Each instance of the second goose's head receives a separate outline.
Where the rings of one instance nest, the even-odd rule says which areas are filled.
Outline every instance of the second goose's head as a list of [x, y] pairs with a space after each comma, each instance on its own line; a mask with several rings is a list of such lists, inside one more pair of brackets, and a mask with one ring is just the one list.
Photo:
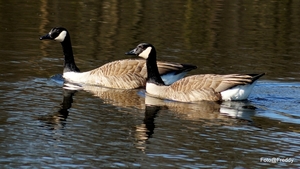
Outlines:
[[148, 43], [142, 43], [140, 44], [134, 49], [124, 54], [129, 55], [136, 55], [145, 59], [148, 60], [151, 58], [156, 59], [156, 51], [153, 45], [152, 45]]
[[45, 35], [40, 37], [40, 40], [48, 39], [53, 40], [60, 42], [63, 42], [68, 35], [69, 37], [68, 32], [65, 28], [61, 27], [55, 27], [51, 29], [49, 33]]
[[148, 43], [141, 43], [134, 49], [124, 54], [131, 55], [136, 55], [145, 59], [146, 59], [147, 73], [147, 83], [154, 83], [160, 85], [165, 85], [165, 84], [161, 78], [159, 72], [156, 61], [156, 51], [153, 45], [152, 45]]

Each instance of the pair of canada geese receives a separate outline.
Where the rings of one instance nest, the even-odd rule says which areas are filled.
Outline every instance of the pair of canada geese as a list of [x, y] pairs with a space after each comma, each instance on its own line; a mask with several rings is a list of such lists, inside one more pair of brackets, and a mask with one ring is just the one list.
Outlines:
[[183, 78], [187, 72], [196, 68], [194, 65], [174, 63], [156, 61], [156, 51], [153, 45], [146, 43], [141, 43], [134, 49], [126, 53], [128, 55], [136, 55], [145, 59], [125, 59], [111, 62], [93, 70], [85, 72], [81, 72], [75, 64], [69, 32], [65, 28], [59, 27], [55, 27], [47, 34], [41, 37], [40, 40], [49, 39], [60, 42], [62, 45], [64, 56], [64, 65], [63, 76], [65, 81], [78, 84], [98, 85], [111, 88], [126, 89], [133, 89], [146, 86], [146, 92], [152, 96], [182, 102], [212, 101], [231, 100], [245, 100], [250, 94], [256, 82], [265, 73], [257, 74], [229, 74], [225, 75], [209, 74], [194, 75]]

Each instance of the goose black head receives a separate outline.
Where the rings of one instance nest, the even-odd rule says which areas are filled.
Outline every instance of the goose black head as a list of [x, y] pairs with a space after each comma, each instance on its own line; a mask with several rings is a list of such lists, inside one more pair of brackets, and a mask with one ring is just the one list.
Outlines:
[[149, 55], [150, 57], [150, 52], [152, 55], [153, 53], [155, 57], [156, 56], [156, 52], [154, 46], [148, 43], [142, 43], [137, 46], [137, 47], [130, 51], [125, 53], [127, 55], [136, 55], [145, 59], [148, 59]]
[[60, 42], [63, 42], [64, 41], [66, 36], [67, 36], [68, 32], [65, 28], [61, 27], [55, 27], [51, 29], [49, 33], [45, 35], [40, 37], [40, 40], [48, 39], [53, 40]]

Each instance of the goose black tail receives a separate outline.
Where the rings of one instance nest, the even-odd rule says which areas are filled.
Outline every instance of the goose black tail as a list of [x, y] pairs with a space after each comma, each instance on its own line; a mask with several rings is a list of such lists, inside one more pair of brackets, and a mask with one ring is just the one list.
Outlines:
[[260, 73], [262, 74], [246, 74], [252, 76], [252, 83], [259, 79], [261, 77], [265, 75], [265, 73]]

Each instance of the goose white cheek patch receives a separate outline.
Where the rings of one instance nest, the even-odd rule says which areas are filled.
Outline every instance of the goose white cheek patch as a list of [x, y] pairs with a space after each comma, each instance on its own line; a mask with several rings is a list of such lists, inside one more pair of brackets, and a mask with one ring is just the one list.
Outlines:
[[59, 35], [60, 36], [57, 36], [54, 40], [61, 42], [63, 42], [66, 36], [67, 32], [66, 31], [62, 31]]
[[152, 49], [152, 47], [148, 47], [148, 48], [138, 55], [141, 57], [145, 59], [147, 59]]

